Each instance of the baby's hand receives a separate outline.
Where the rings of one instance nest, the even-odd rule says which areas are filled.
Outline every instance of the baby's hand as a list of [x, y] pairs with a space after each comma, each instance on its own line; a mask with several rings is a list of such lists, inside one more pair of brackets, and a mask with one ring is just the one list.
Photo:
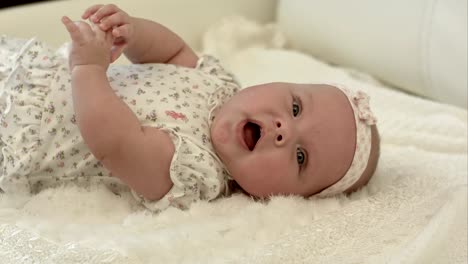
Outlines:
[[102, 31], [106, 31], [111, 30], [112, 34], [115, 38], [112, 49], [112, 57], [111, 61], [113, 62], [120, 56], [127, 45], [133, 34], [134, 30], [134, 26], [132, 22], [131, 18], [127, 13], [120, 9], [114, 4], [107, 5], [95, 5], [90, 7], [83, 13], [82, 18], [85, 19], [89, 18], [91, 22], [98, 24]]
[[62, 21], [70, 35], [72, 42], [69, 58], [70, 70], [79, 65], [96, 65], [101, 66], [105, 69], [107, 69], [111, 61], [111, 57], [110, 53], [113, 41], [112, 33], [108, 32], [104, 32], [95, 25], [89, 25], [88, 23], [81, 21], [75, 22], [71, 21], [69, 17], [63, 16]]

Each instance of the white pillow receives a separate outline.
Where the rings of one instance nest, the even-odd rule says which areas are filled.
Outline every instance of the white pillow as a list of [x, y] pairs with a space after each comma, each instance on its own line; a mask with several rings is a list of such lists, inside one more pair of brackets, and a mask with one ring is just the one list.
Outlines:
[[331, 0], [327, 1], [311, 0], [280, 0], [278, 7], [278, 23], [285, 33], [293, 48], [305, 51], [317, 57], [329, 62], [362, 70], [407, 91], [466, 108], [467, 104], [467, 0], [446, 0], [442, 1], [430, 0], [407, 1], [401, 0], [392, 1], [376, 0], [349, 1]]

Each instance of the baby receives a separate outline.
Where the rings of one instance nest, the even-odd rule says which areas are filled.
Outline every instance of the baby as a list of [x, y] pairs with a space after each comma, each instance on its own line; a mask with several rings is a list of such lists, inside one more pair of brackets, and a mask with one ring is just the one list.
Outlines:
[[[87, 9], [81, 17], [92, 22], [72, 22], [67, 16], [61, 19], [71, 38], [70, 56], [63, 56], [35, 39], [24, 40], [2, 37], [0, 41], [0, 188], [5, 192], [21, 192], [36, 193], [43, 189], [70, 182], [77, 184], [103, 183], [116, 192], [129, 187], [135, 197], [151, 210], [158, 212], [170, 206], [186, 209], [197, 200], [211, 200], [230, 193], [235, 186], [254, 197], [266, 198], [272, 195], [328, 196], [355, 191], [367, 183], [375, 171], [379, 156], [379, 137], [366, 95], [360, 91], [355, 92], [339, 85], [324, 84], [269, 83], [241, 89], [233, 76], [212, 57], [205, 55], [200, 57], [175, 34], [158, 23], [130, 16], [114, 5], [96, 5]], [[123, 53], [134, 64], [108, 67]]]

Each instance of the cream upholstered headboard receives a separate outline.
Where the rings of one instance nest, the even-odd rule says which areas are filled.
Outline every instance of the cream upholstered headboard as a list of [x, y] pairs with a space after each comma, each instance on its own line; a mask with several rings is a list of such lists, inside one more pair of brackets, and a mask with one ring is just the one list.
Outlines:
[[370, 0], [352, 1], [330, 0], [325, 1], [315, 0], [279, 0], [277, 14], [277, 19], [281, 27], [286, 33], [293, 47], [307, 52], [328, 62], [360, 69], [407, 91], [467, 108], [467, 0], [414, 0], [410, 1], [402, 0]]
[[[110, 0], [109, 2], [116, 4], [131, 15], [146, 18], [160, 22], [173, 30], [183, 37], [186, 42], [196, 49], [200, 48], [201, 34], [210, 25], [225, 16], [237, 14], [263, 22], [270, 22], [274, 19], [276, 7], [276, 0], [225, 0], [221, 1], [215, 0], [201, 0], [197, 1], [175, 0]], [[4, 9], [0, 9], [0, 34], [12, 35], [18, 37], [29, 38], [35, 36], [55, 46], [59, 45], [68, 40], [68, 36], [60, 21], [62, 15], [68, 15], [73, 19], [78, 20], [85, 9], [94, 4], [101, 4], [107, 2], [96, 0], [60, 0], [40, 3]]]

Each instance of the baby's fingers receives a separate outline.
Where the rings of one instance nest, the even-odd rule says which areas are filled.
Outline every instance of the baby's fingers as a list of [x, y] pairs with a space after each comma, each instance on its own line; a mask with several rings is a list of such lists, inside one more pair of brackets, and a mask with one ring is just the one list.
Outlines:
[[82, 16], [82, 19], [87, 19], [102, 7], [104, 6], [101, 4], [97, 4], [99, 5], [94, 5], [85, 10], [85, 11]]
[[112, 30], [112, 34], [115, 38], [119, 38], [128, 39], [131, 34], [131, 28], [129, 24], [126, 24], [119, 27], [115, 28]]
[[121, 26], [122, 25], [127, 24], [130, 22], [127, 14], [123, 12], [118, 12], [116, 13], [115, 13], [102, 19], [100, 23], [100, 28], [105, 31], [113, 27]]
[[63, 16], [61, 20], [64, 25], [69, 33], [72, 40], [78, 43], [82, 43], [85, 41], [83, 36], [80, 31], [79, 27], [69, 18], [67, 16]]
[[[101, 30], [97, 24], [91, 23], [90, 27], [93, 32], [94, 32], [94, 36], [98, 39], [107, 39], [107, 35], [111, 35], [111, 34], [107, 34], [106, 32]], [[113, 36], [109, 36], [111, 37]]]
[[99, 22], [101, 19], [107, 16], [109, 16], [121, 10], [114, 4], [110, 4], [100, 7], [91, 17], [91, 21], [95, 23]]

